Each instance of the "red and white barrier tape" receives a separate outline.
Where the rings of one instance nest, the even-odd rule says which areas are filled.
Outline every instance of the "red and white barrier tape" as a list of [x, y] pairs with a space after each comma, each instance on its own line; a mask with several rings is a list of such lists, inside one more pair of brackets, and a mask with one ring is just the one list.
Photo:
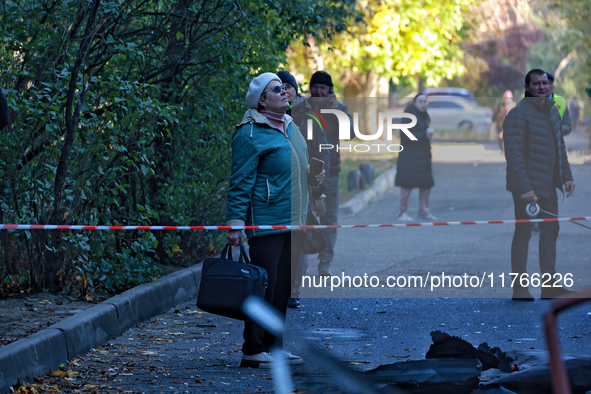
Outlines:
[[393, 227], [444, 226], [471, 225], [496, 224], [533, 223], [539, 222], [582, 221], [588, 220], [591, 221], [591, 217], [567, 217], [563, 218], [555, 218], [510, 220], [480, 221], [461, 221], [439, 222], [409, 223], [386, 224], [346, 225], [302, 225], [298, 226], [284, 225], [235, 226], [103, 226], [81, 225], [41, 225], [19, 224], [0, 224], [0, 230], [148, 230], [152, 231], [161, 230], [178, 230], [182, 231], [191, 230], [235, 230], [248, 229], [271, 230], [315, 229], [340, 228], [370, 228]]

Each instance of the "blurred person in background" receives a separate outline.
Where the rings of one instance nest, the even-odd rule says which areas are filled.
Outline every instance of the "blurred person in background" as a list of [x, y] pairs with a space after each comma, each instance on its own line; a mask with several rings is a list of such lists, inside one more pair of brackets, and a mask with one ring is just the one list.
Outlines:
[[549, 86], [549, 92], [548, 96], [554, 101], [554, 104], [558, 110], [561, 120], [561, 131], [563, 136], [568, 135], [572, 130], [571, 118], [566, 100], [563, 96], [555, 95], [554, 92], [555, 87], [553, 74], [546, 72], [548, 78]]
[[434, 181], [432, 173], [432, 166], [431, 141], [434, 131], [430, 126], [431, 120], [427, 112], [428, 100], [426, 95], [421, 93], [416, 96], [410, 104], [406, 107], [404, 112], [412, 114], [417, 118], [417, 124], [408, 130], [417, 138], [417, 141], [410, 140], [406, 133], [400, 132], [400, 143], [403, 147], [398, 158], [395, 185], [401, 187], [397, 216], [399, 221], [408, 222], [415, 220], [407, 214], [408, 204], [413, 188], [419, 188], [419, 204], [418, 219], [436, 221], [435, 216], [430, 213], [429, 204], [431, 189], [434, 185]]
[[572, 125], [572, 131], [576, 131], [580, 116], [580, 108], [576, 98], [570, 102], [569, 107]]
[[512, 91], [508, 90], [503, 93], [503, 100], [495, 107], [492, 119], [496, 126], [498, 142], [501, 150], [503, 151], [503, 123], [508, 112], [515, 107], [516, 103], [513, 99]]

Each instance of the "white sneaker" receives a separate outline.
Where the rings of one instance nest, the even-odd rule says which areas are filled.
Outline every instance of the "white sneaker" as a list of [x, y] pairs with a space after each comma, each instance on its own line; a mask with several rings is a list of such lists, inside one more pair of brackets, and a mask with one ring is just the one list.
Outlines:
[[273, 358], [270, 353], [266, 352], [262, 352], [254, 355], [243, 355], [241, 362], [240, 367], [261, 368], [271, 368], [272, 362], [273, 362]]
[[291, 365], [299, 365], [303, 363], [303, 359], [300, 356], [294, 355], [288, 352], [284, 351], [283, 352], [284, 354], [287, 359], [288, 364]]
[[411, 222], [415, 220], [405, 212], [399, 216], [398, 216], [397, 220], [403, 222]]
[[[274, 361], [274, 357], [268, 352], [263, 352], [253, 355], [243, 355], [240, 366], [242, 367], [259, 368], [271, 368]], [[301, 357], [297, 356], [283, 350], [288, 365], [299, 365], [303, 363], [303, 359]]]

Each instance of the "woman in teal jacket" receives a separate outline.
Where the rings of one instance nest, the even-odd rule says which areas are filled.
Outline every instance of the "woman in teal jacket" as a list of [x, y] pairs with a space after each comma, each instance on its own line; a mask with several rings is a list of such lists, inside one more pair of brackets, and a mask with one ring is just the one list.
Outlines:
[[[285, 113], [289, 107], [287, 92], [280, 79], [274, 73], [263, 73], [251, 81], [246, 98], [248, 108], [241, 123], [236, 128], [232, 141], [232, 163], [227, 208], [227, 225], [233, 226], [256, 225], [290, 225], [297, 226], [306, 224], [308, 196], [307, 179], [308, 156], [306, 142], [290, 116]], [[265, 299], [285, 315], [303, 240], [303, 232], [299, 230], [246, 230], [252, 262], [266, 269], [268, 274], [268, 284]], [[242, 366], [269, 368], [272, 361], [270, 348], [282, 346], [281, 339], [276, 339], [255, 322], [245, 322]], [[237, 245], [242, 239], [242, 230], [230, 230], [227, 236], [228, 245]], [[302, 364], [302, 358], [287, 353], [289, 364]]]

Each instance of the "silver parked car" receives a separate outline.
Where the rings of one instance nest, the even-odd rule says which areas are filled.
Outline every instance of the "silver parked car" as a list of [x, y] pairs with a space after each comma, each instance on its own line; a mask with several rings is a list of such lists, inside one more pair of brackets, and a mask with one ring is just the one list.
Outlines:
[[[426, 88], [421, 92], [429, 97], [436, 96], [453, 96], [462, 97], [473, 102], [475, 98], [474, 94], [467, 90], [468, 89], [453, 87], [448, 87], [440, 88], [437, 87], [433, 88]], [[404, 97], [398, 98], [396, 102], [396, 106], [400, 106], [404, 107], [413, 100], [418, 93], [418, 91], [415, 91]]]
[[474, 101], [474, 94], [467, 90], [468, 89], [453, 87], [441, 87], [437, 88], [427, 88], [422, 92], [429, 96], [455, 96], [462, 97], [470, 101]]
[[492, 120], [492, 109], [487, 107], [481, 107], [474, 101], [456, 96], [428, 96], [429, 103], [427, 110], [431, 119], [431, 126], [436, 130], [453, 130], [457, 129], [469, 131], [472, 131], [478, 134], [488, 134]]
[[[479, 106], [473, 98], [465, 98], [457, 96], [444, 96], [437, 95], [428, 97], [429, 102], [427, 110], [431, 119], [431, 127], [437, 130], [462, 130], [471, 131], [477, 134], [488, 134], [492, 121], [492, 108]], [[390, 111], [396, 123], [408, 123], [400, 119], [404, 111], [405, 106], [399, 106]]]

